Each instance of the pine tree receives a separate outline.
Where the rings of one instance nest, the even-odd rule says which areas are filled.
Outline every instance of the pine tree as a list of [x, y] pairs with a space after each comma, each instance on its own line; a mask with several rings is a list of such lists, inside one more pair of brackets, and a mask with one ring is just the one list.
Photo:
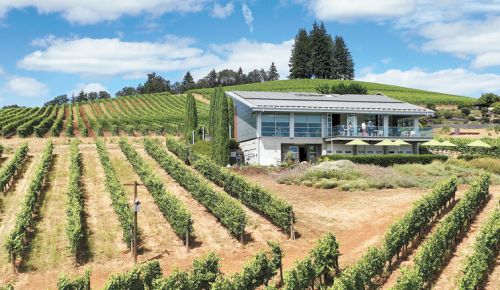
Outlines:
[[240, 66], [237, 72], [236, 81], [237, 84], [241, 84], [245, 83], [246, 79], [246, 77], [244, 73], [243, 72], [241, 67]]
[[272, 81], [279, 80], [279, 75], [276, 67], [273, 61], [272, 63], [269, 70], [267, 74], [268, 78], [268, 80]]
[[229, 140], [228, 113], [228, 109], [227, 98], [225, 95], [223, 90], [220, 87], [216, 89], [214, 107], [215, 105], [213, 116], [213, 126], [211, 155], [213, 160], [218, 164], [222, 166], [227, 165], [229, 158]]
[[333, 42], [331, 36], [327, 32], [322, 22], [319, 27], [315, 21], [312, 29], [310, 33], [310, 58], [309, 67], [311, 68], [310, 72], [315, 78], [324, 79], [329, 79], [332, 77], [333, 59]]
[[333, 67], [333, 75], [332, 75], [334, 79], [349, 80], [353, 80], [355, 75], [354, 72], [354, 64], [353, 59], [349, 50], [345, 42], [341, 36], [336, 36], [334, 41], [333, 48], [333, 60], [334, 58]]
[[299, 30], [296, 36], [289, 63], [290, 71], [289, 79], [306, 79], [311, 77], [309, 66], [310, 52], [309, 47], [310, 43], [309, 41], [309, 37], [305, 29], [299, 29]]
[[196, 130], [198, 125], [197, 115], [197, 111], [196, 102], [194, 97], [191, 93], [187, 95], [185, 110], [184, 127], [185, 137], [188, 141], [189, 143], [192, 139], [192, 131]]
[[212, 69], [207, 76], [208, 83], [209, 87], [216, 87], [217, 85], [218, 74], [217, 73], [215, 70], [216, 69]]
[[195, 84], [194, 80], [192, 76], [189, 71], [188, 71], [183, 78], [182, 85], [182, 87], [183, 91], [188, 90], [192, 88], [194, 88]]

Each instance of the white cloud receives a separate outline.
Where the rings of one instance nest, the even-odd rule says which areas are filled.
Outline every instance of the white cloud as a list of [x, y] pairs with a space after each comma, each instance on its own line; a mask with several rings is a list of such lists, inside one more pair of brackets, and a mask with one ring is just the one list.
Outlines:
[[1, 67], [0, 68], [0, 76], [4, 75], [5, 73], [4, 69]]
[[6, 91], [20, 97], [40, 97], [47, 96], [49, 92], [49, 88], [43, 83], [35, 79], [27, 77], [20, 77], [16, 76], [11, 78], [6, 82], [5, 87]]
[[84, 24], [91, 24], [108, 20], [114, 20], [125, 15], [136, 16], [144, 13], [156, 16], [171, 12], [181, 12], [185, 13], [192, 12], [197, 12], [203, 9], [206, 0], [132, 0], [109, 1], [95, 0], [87, 0], [83, 1], [79, 0], [2, 0], [0, 3], [0, 17], [5, 16], [7, 12], [13, 9], [21, 9], [31, 7], [36, 8], [38, 12], [42, 14], [49, 13], [61, 13], [64, 18], [73, 23]]
[[384, 64], [388, 64], [393, 60], [389, 57], [385, 58], [384, 58], [380, 61]]
[[143, 75], [148, 72], [155, 71], [160, 72], [183, 71], [207, 65], [215, 65], [221, 61], [215, 54], [205, 52], [201, 49], [193, 47], [194, 39], [171, 36], [167, 36], [162, 42], [128, 42], [115, 38], [94, 39], [90, 38], [68, 39], [50, 39], [45, 48], [36, 51], [27, 55], [17, 63], [19, 68], [30, 70], [79, 74], [84, 75], [114, 75], [129, 76]]
[[432, 91], [471, 96], [478, 96], [482, 93], [487, 92], [498, 92], [500, 89], [500, 75], [484, 73], [483, 74], [472, 72], [463, 68], [447, 69], [431, 72], [425, 71], [419, 68], [414, 68], [404, 71], [397, 69], [392, 69], [382, 73], [369, 73], [359, 78], [360, 81], [377, 82], [407, 87], [423, 89]]
[[288, 64], [293, 43], [293, 39], [278, 43], [270, 43], [253, 41], [243, 38], [236, 42], [220, 45], [214, 45], [210, 48], [215, 52], [219, 54], [221, 60], [218, 64], [211, 66], [206, 66], [193, 71], [193, 76], [196, 78], [204, 77], [212, 68], [219, 70], [227, 68], [237, 70], [240, 66], [247, 74], [250, 70], [263, 68], [267, 70], [270, 66], [272, 62], [274, 62], [282, 79], [289, 75], [289, 69]]
[[252, 12], [248, 6], [244, 2], [242, 5], [242, 11], [245, 21], [245, 23], [249, 26], [250, 32], [253, 32], [253, 22], [254, 18], [253, 17]]
[[422, 48], [427, 51], [439, 51], [449, 53], [461, 57], [465, 57], [474, 56], [472, 64], [476, 67], [483, 67], [500, 65], [500, 16], [490, 18], [485, 20], [467, 21], [458, 21], [450, 23], [444, 23], [440, 22], [426, 25], [421, 29], [420, 34], [426, 40]]
[[216, 18], [225, 18], [229, 16], [233, 13], [234, 7], [235, 6], [231, 3], [228, 3], [224, 6], [221, 5], [217, 3], [215, 3], [211, 13], [212, 16]]
[[276, 43], [261, 42], [244, 39], [231, 43], [211, 45], [207, 50], [195, 47], [195, 39], [167, 35], [162, 42], [127, 42], [116, 38], [94, 39], [90, 38], [66, 39], [49, 38], [44, 48], [27, 55], [17, 63], [19, 68], [36, 71], [43, 71], [63, 73], [78, 74], [84, 77], [101, 76], [120, 76], [126, 78], [143, 78], [145, 74], [154, 71], [159, 72], [183, 72], [190, 70], [196, 78], [203, 76], [213, 68], [217, 70], [227, 68], [236, 69], [240, 67], [247, 72], [252, 69], [261, 68], [268, 69], [271, 63], [274, 62], [282, 78], [286, 77], [289, 72], [288, 64], [294, 39]]
[[323, 20], [346, 21], [359, 20], [377, 21], [385, 19], [395, 18], [406, 15], [413, 11], [416, 7], [416, 0], [379, 0], [375, 1], [371, 0], [315, 0], [311, 1], [307, 1], [309, 9], [313, 12], [318, 19]]
[[81, 83], [77, 84], [73, 90], [71, 92], [67, 93], [68, 96], [75, 95], [82, 91], [86, 93], [92, 92], [107, 91], [107, 88], [103, 85], [99, 83], [95, 82], [91, 83]]

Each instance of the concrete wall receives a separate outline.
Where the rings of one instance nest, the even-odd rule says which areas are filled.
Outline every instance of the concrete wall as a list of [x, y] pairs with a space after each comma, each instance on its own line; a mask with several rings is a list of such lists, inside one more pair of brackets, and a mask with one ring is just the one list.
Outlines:
[[260, 165], [278, 165], [281, 161], [282, 157], [281, 150], [281, 144], [288, 144], [323, 144], [323, 138], [298, 138], [276, 137], [261, 137], [259, 144], [257, 152], [261, 156], [256, 159], [260, 160]]
[[235, 119], [237, 129], [236, 136], [236, 140], [239, 142], [249, 140], [257, 137], [256, 127], [257, 129], [256, 118], [257, 120], [256, 114], [252, 114], [252, 112], [250, 108], [241, 102], [233, 98], [235, 109]]

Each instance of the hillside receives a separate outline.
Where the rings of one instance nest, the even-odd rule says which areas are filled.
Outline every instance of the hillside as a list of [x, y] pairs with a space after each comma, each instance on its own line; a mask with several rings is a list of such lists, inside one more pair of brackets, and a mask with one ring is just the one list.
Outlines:
[[[356, 81], [352, 81], [368, 88], [369, 94], [374, 94], [380, 92], [390, 97], [407, 102], [415, 104], [455, 105], [463, 103], [470, 103], [475, 102], [473, 98], [440, 93], [408, 88], [390, 85], [375, 83]], [[309, 79], [304, 79], [300, 80], [284, 80], [229, 86], [223, 87], [227, 91], [233, 90], [256, 91], [273, 91], [296, 92], [315, 92], [316, 87], [320, 85], [337, 83], [342, 82], [337, 80]], [[213, 90], [211, 87], [207, 89], [196, 89], [191, 91], [204, 95], [209, 98]]]
[[[184, 117], [185, 103], [185, 95], [156, 94], [133, 96], [97, 100], [83, 103], [70, 104], [63, 106], [53, 106], [36, 108], [12, 108], [0, 110], [0, 134], [4, 137], [10, 137], [16, 135], [23, 137], [35, 136], [40, 137], [77, 136], [88, 137], [118, 135], [147, 135], [151, 133], [160, 135], [166, 133], [176, 133], [182, 128], [181, 124]], [[205, 103], [198, 101], [197, 107], [199, 123], [204, 124], [208, 115], [208, 107]]]

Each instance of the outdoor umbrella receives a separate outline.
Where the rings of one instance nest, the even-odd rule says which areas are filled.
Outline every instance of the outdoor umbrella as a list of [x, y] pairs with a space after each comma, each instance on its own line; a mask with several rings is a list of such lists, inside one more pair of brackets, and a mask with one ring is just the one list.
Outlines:
[[485, 142], [478, 140], [477, 140], [473, 142], [466, 145], [466, 146], [470, 147], [487, 148], [491, 148], [491, 146], [490, 145], [485, 143]]
[[432, 140], [422, 143], [421, 146], [435, 147], [440, 146], [441, 146], [442, 143], [437, 140], [433, 139]]
[[449, 141], [443, 141], [440, 146], [445, 147], [456, 147], [458, 146], [454, 144]]
[[410, 143], [408, 143], [400, 139], [395, 140], [393, 142], [398, 145], [395, 146], [399, 146], [410, 145]]
[[[390, 140], [386, 140], [388, 139], [384, 140], [375, 144], [375, 146], [384, 146], [385, 149], [386, 147], [387, 146], [399, 146], [399, 144]], [[384, 150], [384, 154], [386, 154], [386, 150]]]
[[[356, 152], [357, 155], [357, 146], [365, 146], [370, 144], [366, 142], [358, 139], [354, 140], [353, 140], [345, 144], [348, 145], [353, 146], [353, 152]], [[366, 153], [366, 147], [364, 152]]]

